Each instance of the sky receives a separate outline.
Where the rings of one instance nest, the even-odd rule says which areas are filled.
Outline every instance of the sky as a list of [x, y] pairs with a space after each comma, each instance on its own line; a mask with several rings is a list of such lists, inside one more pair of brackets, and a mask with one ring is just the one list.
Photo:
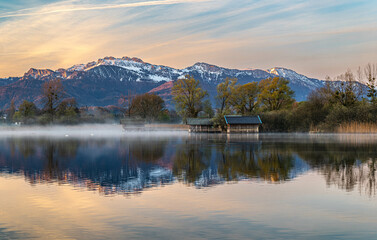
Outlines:
[[204, 62], [228, 68], [247, 69], [265, 69], [275, 67], [286, 67], [308, 76], [323, 79], [328, 75], [337, 76], [349, 68], [353, 70], [370, 62], [377, 63], [377, 1], [363, 0], [358, 1], [344, 0], [313, 0], [309, 1], [291, 0], [113, 0], [0, 0], [0, 77], [21, 76], [30, 68], [47, 68], [55, 70], [59, 68], [68, 68], [75, 64], [85, 63], [109, 56], [120, 57], [125, 56], [142, 58], [145, 62], [179, 68], [185, 68], [197, 62]]

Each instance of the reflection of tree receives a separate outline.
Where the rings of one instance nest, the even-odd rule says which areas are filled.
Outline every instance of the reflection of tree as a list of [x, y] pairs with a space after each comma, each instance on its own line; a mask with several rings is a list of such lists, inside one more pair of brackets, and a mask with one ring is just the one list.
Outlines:
[[26, 140], [22, 142], [17, 143], [19, 151], [23, 154], [24, 158], [27, 158], [34, 155], [35, 153], [35, 144], [34, 142], [29, 140]]
[[[376, 167], [376, 159], [361, 160], [361, 161], [355, 158], [351, 159], [347, 157], [334, 162], [329, 164], [325, 164], [319, 168], [321, 173], [325, 176], [326, 181], [328, 185], [335, 184], [340, 188], [348, 191], [352, 191], [355, 187], [359, 187], [360, 191], [364, 190], [368, 195], [374, 194], [376, 189], [376, 181], [375, 177]], [[341, 158], [342, 156], [338, 157]]]
[[294, 167], [293, 162], [293, 158], [291, 153], [280, 152], [274, 151], [268, 152], [261, 155], [258, 159], [258, 165], [260, 169], [259, 173], [259, 177], [273, 182], [278, 181], [288, 180], [290, 171]]
[[177, 149], [173, 164], [173, 174], [177, 176], [181, 179], [189, 183], [194, 183], [202, 175], [203, 171], [209, 167], [210, 160], [211, 156], [211, 149], [205, 147], [198, 144], [187, 143], [183, 144]]
[[153, 163], [160, 159], [164, 156], [165, 150], [166, 144], [167, 146], [167, 141], [158, 139], [148, 141], [139, 139], [138, 140], [134, 140], [129, 143], [129, 150], [132, 155], [138, 160], [143, 161], [149, 163]]
[[218, 170], [220, 175], [228, 181], [235, 180], [242, 175], [249, 177], [254, 177], [257, 175], [258, 169], [256, 158], [256, 149], [254, 149], [253, 145], [249, 144], [244, 144], [240, 146], [226, 147], [224, 144], [219, 150], [221, 155], [221, 159], [218, 159]]
[[[194, 183], [200, 180], [207, 183], [214, 182], [204, 178], [222, 179], [226, 181], [234, 181], [245, 178], [260, 178], [272, 182], [288, 180], [290, 171], [294, 167], [292, 154], [286, 151], [282, 152], [272, 150], [262, 151], [259, 142], [230, 144], [225, 142], [217, 142], [212, 146], [196, 143], [185, 143], [179, 146], [174, 159], [173, 169], [173, 173], [180, 178], [189, 183]], [[212, 175], [204, 173], [209, 171]]]
[[[235, 143], [228, 143], [225, 141], [218, 141], [215, 145], [215, 152], [212, 156], [203, 154], [206, 148], [198, 143], [189, 145], [183, 144], [177, 152], [174, 162], [174, 174], [180, 176], [184, 176], [186, 181], [192, 183], [204, 176], [203, 171], [210, 168], [211, 164], [216, 166], [217, 174], [226, 181], [232, 181], [244, 178], [260, 178], [271, 182], [280, 181], [284, 181], [292, 177], [291, 170], [298, 168], [297, 164], [293, 156], [296, 155], [310, 166], [319, 170], [324, 175], [328, 185], [334, 184], [345, 190], [350, 191], [357, 187], [369, 194], [373, 194], [376, 190], [377, 148], [376, 143], [342, 142], [332, 141], [328, 142], [312, 141], [287, 141], [269, 142], [261, 144], [257, 142], [248, 143], [243, 141]], [[203, 139], [199, 142], [203, 143]]]
[[[320, 168], [325, 177], [328, 184], [335, 183], [341, 188], [349, 191], [352, 190], [357, 183], [358, 179], [357, 178], [357, 169], [361, 166], [355, 166], [356, 159], [349, 156], [343, 156], [343, 154], [339, 154], [338, 158], [330, 164], [323, 164]], [[329, 158], [332, 159], [334, 158]]]
[[275, 150], [267, 151], [257, 148], [258, 144], [240, 144], [231, 148], [226, 146], [222, 153], [222, 158], [218, 164], [219, 173], [227, 180], [235, 180], [240, 177], [256, 178], [261, 178], [272, 182], [286, 180], [289, 178], [289, 173], [293, 166], [293, 158], [291, 153], [287, 152], [280, 152]]
[[375, 176], [377, 168], [377, 163], [376, 158], [371, 158], [366, 162], [367, 168], [366, 172], [363, 171], [361, 175], [362, 176], [367, 180], [363, 181], [361, 181], [365, 183], [365, 188], [367, 193], [369, 193], [369, 195], [375, 194], [376, 192], [376, 176]]
[[247, 178], [256, 178], [271, 182], [282, 182], [293, 177], [301, 170], [311, 167], [318, 170], [325, 178], [328, 185], [335, 185], [342, 189], [350, 191], [356, 188], [369, 194], [374, 194], [376, 190], [377, 149], [377, 143], [339, 142], [335, 141], [325, 142], [315, 140], [305, 141], [261, 141], [247, 139], [211, 137], [200, 135], [194, 139], [174, 141], [167, 139], [126, 139], [113, 141], [105, 140], [41, 139], [9, 139], [0, 145], [0, 171], [15, 173], [22, 173], [33, 183], [56, 181], [84, 185], [90, 189], [97, 189], [105, 194], [117, 192], [135, 192], [151, 186], [169, 183], [175, 179], [199, 186], [208, 186], [226, 181], [235, 181]]
[[41, 172], [37, 173], [30, 173], [32, 181], [42, 181], [65, 180], [68, 172], [66, 171], [71, 160], [75, 158], [79, 144], [77, 140], [64, 141], [64, 140], [55, 141], [45, 140], [39, 140], [38, 145], [42, 147], [42, 151], [41, 151], [44, 156], [42, 157], [44, 164], [44, 168]]
[[45, 159], [46, 157], [45, 164], [46, 164], [45, 171], [46, 176], [48, 179], [52, 179], [58, 176], [59, 172], [59, 165], [58, 158], [54, 159], [54, 146], [53, 144], [49, 144], [46, 146], [45, 153]]
[[10, 156], [4, 164], [6, 166], [12, 166], [12, 171], [24, 173], [32, 183], [43, 181], [60, 180], [65, 178], [61, 170], [66, 168], [71, 160], [75, 158], [79, 144], [78, 140], [56, 140], [23, 138], [25, 139], [18, 138], [7, 140], [8, 147], [10, 150]]
[[35, 141], [33, 141], [30, 139], [13, 139], [9, 141], [10, 149], [11, 147], [11, 151], [13, 158], [15, 155], [15, 151], [17, 151], [22, 154], [24, 158], [27, 158], [32, 156], [35, 154], [36, 148]]
[[334, 184], [347, 191], [352, 191], [357, 186], [361, 192], [363, 190], [369, 195], [374, 194], [376, 190], [376, 179], [375, 175], [376, 171], [377, 147], [375, 144], [367, 143], [335, 143], [337, 142], [328, 143], [310, 142], [312, 143], [302, 143], [290, 144], [291, 149], [297, 153], [304, 160], [313, 167], [318, 169], [324, 176], [328, 185]]
[[57, 152], [57, 155], [61, 157], [62, 158], [66, 158], [70, 159], [75, 158], [76, 154], [77, 156], [77, 151], [80, 145], [80, 142], [77, 140], [71, 140], [67, 141], [59, 141], [54, 144]]

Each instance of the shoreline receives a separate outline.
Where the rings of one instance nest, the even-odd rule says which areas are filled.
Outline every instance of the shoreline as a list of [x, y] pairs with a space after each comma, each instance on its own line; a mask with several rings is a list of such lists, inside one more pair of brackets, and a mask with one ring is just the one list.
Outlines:
[[220, 139], [231, 141], [243, 140], [250, 141], [257, 141], [272, 140], [278, 142], [285, 141], [283, 142], [297, 141], [298, 138], [303, 142], [308, 141], [331, 142], [345, 141], [348, 142], [373, 142], [377, 141], [377, 133], [337, 133], [289, 132], [275, 132], [243, 133], [190, 133], [184, 129], [184, 126], [175, 124], [171, 129], [168, 124], [154, 124], [142, 129], [133, 129], [125, 130], [121, 124], [82, 124], [78, 125], [59, 125], [37, 126], [0, 126], [0, 139], [23, 138], [68, 139], [88, 139], [128, 139], [137, 138], [141, 139], [174, 138], [182, 138], [194, 140], [207, 138], [215, 140]]

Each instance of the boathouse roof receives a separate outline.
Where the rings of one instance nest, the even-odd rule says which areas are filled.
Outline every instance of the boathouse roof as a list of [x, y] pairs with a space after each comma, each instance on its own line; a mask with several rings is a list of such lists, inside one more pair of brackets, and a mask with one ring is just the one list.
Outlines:
[[254, 116], [247, 116], [231, 115], [228, 115], [224, 116], [226, 123], [232, 125], [258, 125], [262, 124], [262, 122], [259, 116], [260, 115]]
[[205, 126], [211, 126], [213, 125], [213, 121], [209, 118], [188, 118], [187, 121], [187, 125], [196, 125], [200, 126], [198, 125]]

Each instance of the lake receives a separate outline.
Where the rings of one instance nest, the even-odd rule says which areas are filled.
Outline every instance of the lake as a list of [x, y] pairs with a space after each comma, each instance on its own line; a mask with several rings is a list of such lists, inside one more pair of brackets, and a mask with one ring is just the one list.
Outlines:
[[110, 131], [80, 131], [79, 127], [70, 131], [62, 127], [58, 129], [4, 130], [0, 140], [0, 239], [40, 238], [45, 239], [377, 239], [377, 202], [376, 193], [377, 135], [274, 134], [229, 135], [213, 134], [189, 134], [185, 132], [125, 132], [115, 127]]

